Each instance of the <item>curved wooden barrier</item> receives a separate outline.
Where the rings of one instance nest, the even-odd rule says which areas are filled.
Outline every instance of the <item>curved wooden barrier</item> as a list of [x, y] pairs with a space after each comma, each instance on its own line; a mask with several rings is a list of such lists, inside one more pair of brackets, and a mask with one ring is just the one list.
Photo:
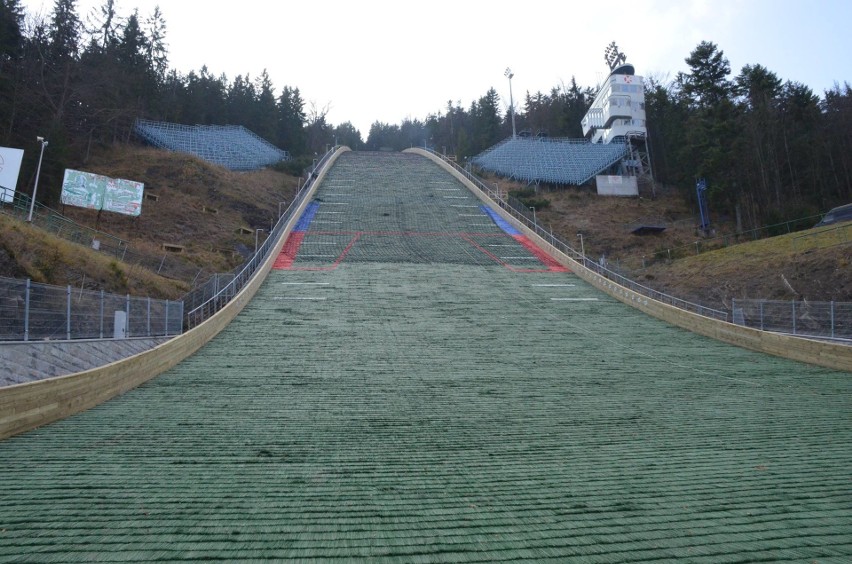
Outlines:
[[510, 214], [498, 206], [461, 173], [453, 167], [435, 155], [422, 149], [412, 148], [405, 151], [430, 158], [464, 184], [480, 199], [526, 235], [551, 256], [587, 282], [616, 299], [641, 311], [678, 327], [731, 344], [756, 351], [838, 370], [852, 371], [852, 346], [763, 331], [699, 315], [647, 297], [605, 278], [564, 254]]
[[150, 350], [104, 366], [70, 375], [0, 388], [0, 439], [15, 435], [88, 409], [138, 386], [162, 373], [196, 352], [220, 332], [237, 316], [256, 293], [266, 278], [277, 256], [304, 209], [338, 156], [349, 149], [342, 147], [331, 157], [304, 198], [261, 267], [249, 283], [224, 307], [209, 319], [183, 334]]

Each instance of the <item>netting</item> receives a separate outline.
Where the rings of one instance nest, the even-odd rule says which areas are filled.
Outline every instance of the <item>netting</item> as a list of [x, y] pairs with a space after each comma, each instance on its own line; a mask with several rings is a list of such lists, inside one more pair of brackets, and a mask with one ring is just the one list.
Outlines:
[[551, 267], [514, 234], [496, 223], [484, 205], [461, 183], [431, 161], [415, 155], [391, 154], [347, 153], [341, 157], [325, 179], [284, 252], [288, 255], [287, 268], [331, 268], [343, 262], [415, 263], [485, 265], [501, 264], [511, 269], [546, 269]]

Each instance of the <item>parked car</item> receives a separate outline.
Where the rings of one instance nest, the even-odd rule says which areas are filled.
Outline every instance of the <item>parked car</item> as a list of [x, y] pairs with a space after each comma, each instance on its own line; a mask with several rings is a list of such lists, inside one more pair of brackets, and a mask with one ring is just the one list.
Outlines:
[[814, 226], [817, 227], [844, 222], [852, 220], [852, 203], [834, 208], [827, 212], [820, 222]]

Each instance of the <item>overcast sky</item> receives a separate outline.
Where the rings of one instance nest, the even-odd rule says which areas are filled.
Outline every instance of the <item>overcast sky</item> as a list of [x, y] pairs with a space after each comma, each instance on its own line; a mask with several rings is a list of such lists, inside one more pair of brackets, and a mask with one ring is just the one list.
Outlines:
[[[184, 74], [205, 65], [215, 74], [258, 76], [266, 68], [279, 94], [282, 86], [298, 87], [307, 103], [329, 108], [328, 120], [335, 125], [350, 120], [366, 139], [372, 122], [398, 123], [444, 110], [449, 99], [466, 107], [493, 86], [508, 109], [510, 84], [503, 74], [508, 65], [515, 74], [512, 84], [516, 108], [521, 109], [524, 93], [546, 92], [574, 76], [580, 86], [595, 86], [606, 74], [603, 51], [614, 40], [640, 75], [673, 78], [677, 72], [687, 70], [684, 60], [702, 39], [717, 43], [729, 60], [735, 76], [745, 64], [763, 64], [783, 79], [806, 83], [820, 96], [836, 82], [852, 81], [852, 65], [847, 58], [852, 52], [852, 0], [633, 0], [629, 2], [570, 1], [430, 0], [422, 2], [363, 0], [276, 1], [258, 0], [115, 0], [120, 14], [127, 15], [136, 7], [145, 19], [158, 4], [166, 20], [170, 67]], [[50, 14], [53, 0], [23, 0], [30, 13]], [[104, 0], [77, 0], [83, 18]]]

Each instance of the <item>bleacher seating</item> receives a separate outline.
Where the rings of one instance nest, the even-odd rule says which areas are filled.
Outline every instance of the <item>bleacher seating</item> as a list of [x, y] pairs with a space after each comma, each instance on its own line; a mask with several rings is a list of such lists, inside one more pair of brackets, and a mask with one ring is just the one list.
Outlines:
[[171, 123], [136, 120], [135, 132], [147, 143], [162, 149], [193, 154], [206, 161], [223, 166], [231, 170], [254, 170], [268, 166], [289, 158], [288, 152], [278, 148], [242, 126], [202, 125], [189, 126]]
[[565, 185], [582, 185], [621, 160], [627, 153], [627, 147], [624, 143], [593, 144], [585, 140], [549, 138], [518, 138], [509, 138], [485, 151], [473, 159], [474, 164], [484, 169], [512, 179], [528, 182], [542, 182]]

